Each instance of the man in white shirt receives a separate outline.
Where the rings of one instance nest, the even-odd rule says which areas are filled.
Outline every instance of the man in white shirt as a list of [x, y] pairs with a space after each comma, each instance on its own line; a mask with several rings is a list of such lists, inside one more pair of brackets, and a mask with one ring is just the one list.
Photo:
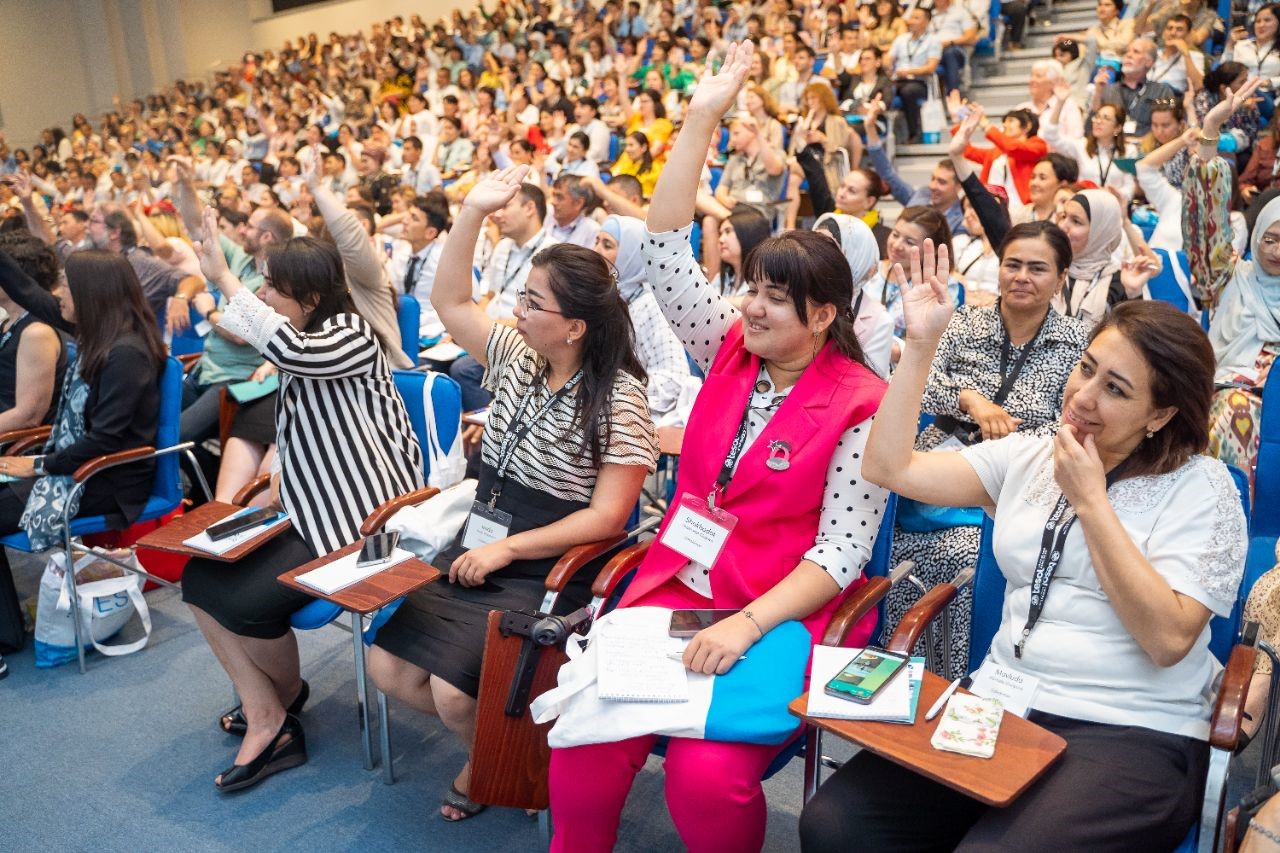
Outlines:
[[[1064, 79], [1062, 67], [1055, 59], [1038, 60], [1032, 65], [1028, 88], [1031, 99], [1017, 105], [1014, 109], [1027, 109], [1043, 121], [1051, 116], [1057, 104], [1057, 97], [1054, 93], [1055, 84]], [[1074, 99], [1068, 97], [1060, 115], [1059, 128], [1062, 137], [1068, 139], [1084, 138], [1084, 120], [1082, 108]]]
[[552, 214], [547, 220], [544, 230], [549, 236], [551, 243], [568, 243], [592, 249], [601, 226], [584, 214], [590, 204], [596, 200], [589, 186], [579, 175], [563, 174], [553, 182], [551, 194]]
[[403, 139], [413, 135], [421, 138], [425, 136], [435, 136], [437, 132], [437, 119], [428, 108], [426, 97], [420, 93], [414, 92], [409, 95], [407, 101], [407, 112], [400, 120], [396, 134]]
[[1200, 89], [1203, 83], [1205, 60], [1203, 53], [1191, 50], [1186, 40], [1192, 28], [1191, 17], [1178, 12], [1169, 18], [1165, 25], [1162, 39], [1164, 47], [1147, 75], [1149, 80], [1164, 83], [1181, 95], [1190, 87], [1194, 90]]
[[424, 345], [442, 336], [445, 330], [430, 300], [434, 279], [449, 227], [449, 212], [447, 202], [442, 194], [437, 192], [416, 200], [405, 214], [402, 243], [407, 243], [408, 252], [394, 252], [390, 268], [391, 279], [398, 292], [412, 295], [420, 305], [419, 337]]
[[413, 188], [416, 194], [423, 195], [429, 191], [440, 187], [441, 181], [439, 170], [434, 167], [425, 155], [423, 141], [416, 136], [409, 136], [402, 141], [402, 167], [400, 175], [401, 185]]
[[590, 159], [587, 155], [588, 148], [590, 141], [586, 133], [577, 130], [567, 138], [563, 157], [554, 161], [547, 171], [552, 171], [556, 177], [571, 175], [588, 178], [593, 177], [599, 177], [600, 169], [596, 162]]
[[608, 127], [599, 117], [599, 105], [595, 98], [584, 96], [578, 100], [574, 108], [574, 117], [577, 124], [576, 129], [586, 134], [589, 140], [587, 158], [598, 164], [608, 163], [609, 159], [611, 133]]
[[942, 57], [942, 47], [938, 40], [928, 33], [930, 11], [917, 7], [907, 13], [905, 19], [908, 30], [894, 40], [889, 53], [889, 64], [895, 87], [895, 93], [902, 103], [902, 110], [907, 124], [909, 141], [918, 141], [921, 134], [921, 105], [928, 95], [927, 80], [936, 73]]
[[942, 48], [940, 75], [943, 79], [943, 93], [947, 94], [960, 88], [962, 80], [962, 71], [968, 60], [969, 51], [978, 39], [980, 26], [975, 16], [958, 0], [935, 0], [929, 31], [939, 42]]
[[[785, 112], [804, 112], [805, 106], [802, 102], [805, 88], [811, 83], [818, 82], [831, 86], [831, 81], [813, 71], [815, 60], [814, 50], [802, 43], [797, 45], [793, 55], [793, 63], [797, 78], [783, 84], [778, 91], [778, 107]], [[824, 73], [831, 73], [830, 66], [824, 66]]]

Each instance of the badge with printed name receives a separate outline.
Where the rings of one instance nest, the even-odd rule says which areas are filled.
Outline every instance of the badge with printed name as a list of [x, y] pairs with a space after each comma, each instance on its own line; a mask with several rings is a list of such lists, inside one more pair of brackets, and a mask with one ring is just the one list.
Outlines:
[[686, 492], [681, 495], [674, 515], [660, 539], [664, 545], [696, 563], [706, 567], [712, 567], [738, 521], [737, 517], [722, 509], [708, 507], [707, 500]]
[[473, 506], [466, 523], [461, 546], [467, 549], [478, 548], [506, 538], [512, 521], [512, 514], [495, 508], [491, 509], [486, 502], [473, 501]]
[[759, 188], [751, 187], [746, 190], [744, 194], [744, 200], [749, 203], [760, 204], [764, 202], [764, 194]]

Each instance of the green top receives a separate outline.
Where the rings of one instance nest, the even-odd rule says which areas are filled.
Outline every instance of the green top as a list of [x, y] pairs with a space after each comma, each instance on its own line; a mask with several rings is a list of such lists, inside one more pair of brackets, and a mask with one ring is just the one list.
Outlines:
[[[236, 344], [214, 331], [210, 331], [205, 337], [203, 355], [199, 364], [201, 384], [241, 381], [247, 379], [263, 362], [263, 356], [253, 347], [246, 344]], [[230, 269], [251, 292], [257, 292], [264, 280], [252, 257], [239, 246], [224, 235], [219, 235], [220, 244]], [[226, 301], [224, 297], [219, 296], [217, 304], [219, 310], [224, 310]]]

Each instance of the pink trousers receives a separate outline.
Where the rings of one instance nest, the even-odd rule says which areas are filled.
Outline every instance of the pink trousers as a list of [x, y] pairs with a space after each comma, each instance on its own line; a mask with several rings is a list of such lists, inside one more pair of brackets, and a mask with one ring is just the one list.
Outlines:
[[[721, 742], [671, 737], [664, 762], [666, 799], [673, 822], [690, 853], [709, 851], [759, 851], [763, 845], [766, 825], [766, 803], [761, 784], [762, 775], [784, 746]], [[644, 736], [615, 742], [552, 750], [550, 766], [550, 801], [554, 830], [552, 853], [589, 853], [611, 851], [615, 845], [621, 812], [637, 772], [642, 768], [658, 736]], [[633, 604], [677, 608], [709, 608], [713, 604], [674, 579]]]

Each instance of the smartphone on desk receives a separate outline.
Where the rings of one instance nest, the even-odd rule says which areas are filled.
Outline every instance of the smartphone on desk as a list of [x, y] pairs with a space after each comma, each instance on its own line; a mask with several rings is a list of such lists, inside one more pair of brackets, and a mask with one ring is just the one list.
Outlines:
[[861, 704], [870, 704], [882, 689], [907, 667], [910, 661], [909, 655], [893, 652], [877, 647], [868, 647], [861, 652], [833, 678], [824, 687], [826, 694]]
[[362, 567], [379, 564], [389, 560], [398, 544], [400, 533], [392, 531], [375, 534], [366, 538], [360, 552], [356, 563], [357, 567]]
[[739, 612], [735, 609], [679, 609], [673, 611], [670, 623], [669, 636], [676, 638], [691, 638], [701, 631]]
[[206, 531], [212, 541], [218, 541], [274, 520], [279, 516], [278, 511], [273, 508], [264, 507], [226, 520], [210, 526]]

